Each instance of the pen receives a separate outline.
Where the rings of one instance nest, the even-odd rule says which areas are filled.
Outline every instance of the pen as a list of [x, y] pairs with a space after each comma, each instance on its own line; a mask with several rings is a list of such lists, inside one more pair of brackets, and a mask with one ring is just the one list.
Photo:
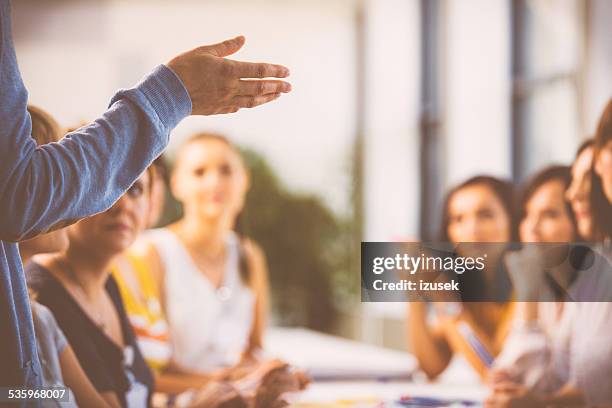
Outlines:
[[418, 397], [402, 396], [396, 403], [404, 407], [446, 407], [451, 405], [458, 404], [465, 406], [472, 406], [476, 405], [476, 402], [468, 400], [463, 400], [457, 399], [447, 400], [435, 398], [427, 397]]

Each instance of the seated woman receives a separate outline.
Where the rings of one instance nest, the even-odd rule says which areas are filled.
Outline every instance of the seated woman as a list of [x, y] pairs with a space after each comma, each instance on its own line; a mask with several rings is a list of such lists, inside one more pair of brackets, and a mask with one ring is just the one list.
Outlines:
[[[557, 266], [547, 268], [546, 279], [542, 279], [543, 285], [538, 285], [539, 297], [547, 300], [558, 299], [558, 302], [547, 301], [539, 302], [529, 301], [517, 304], [512, 331], [494, 365], [493, 383], [505, 378], [510, 378], [532, 389], [542, 391], [550, 391], [559, 387], [564, 375], [565, 367], [553, 366], [557, 363], [551, 358], [567, 346], [571, 333], [573, 304], [563, 302], [567, 292], [576, 278], [576, 270], [567, 262], [559, 262]], [[519, 234], [522, 243], [571, 243], [578, 241], [578, 228], [569, 202], [564, 195], [570, 184], [571, 178], [570, 168], [563, 166], [551, 166], [536, 174], [526, 185], [520, 197], [519, 214]], [[525, 264], [515, 272], [519, 275], [529, 273], [540, 276], [542, 271], [533, 271], [532, 268], [539, 268], [539, 262], [528, 257], [544, 255], [550, 260], [556, 250], [564, 258], [565, 249], [558, 245], [550, 246], [544, 247], [526, 247], [516, 254], [525, 258]], [[558, 371], [556, 375], [551, 375], [551, 371]], [[538, 250], [547, 252], [534, 254]], [[543, 292], [551, 292], [549, 296]]]
[[[573, 312], [572, 325], [565, 348], [559, 351], [552, 350], [554, 359], [560, 363], [552, 366], [553, 370], [558, 366], [564, 367], [563, 376], [566, 380], [565, 384], [560, 388], [551, 392], [536, 392], [513, 378], [496, 378], [492, 394], [484, 404], [488, 407], [536, 407], [599, 406], [612, 407], [612, 389], [609, 382], [612, 377], [612, 304], [609, 300], [612, 275], [612, 223], [610, 215], [612, 211], [612, 100], [609, 100], [599, 123], [592, 151], [586, 158], [582, 158], [582, 151], [572, 166], [572, 185], [568, 191], [569, 200], [577, 198], [576, 191], [589, 198], [588, 215], [593, 221], [590, 225], [589, 238], [594, 242], [595, 256], [584, 263], [590, 265], [584, 274], [579, 272], [575, 286], [581, 286], [580, 280], [595, 290], [592, 295], [604, 294], [607, 298], [606, 302], [596, 301], [576, 302], [572, 304]], [[556, 376], [559, 372], [549, 369], [544, 375]], [[583, 164], [587, 171], [583, 176], [581, 171]], [[575, 185], [583, 182], [583, 186]]]
[[[171, 364], [172, 352], [169, 329], [162, 305], [161, 284], [157, 270], [151, 267], [148, 254], [156, 248], [142, 235], [129, 250], [116, 257], [112, 270], [124, 302], [127, 314], [146, 362], [152, 369], [155, 377], [156, 387], [155, 402], [163, 404], [164, 399], [198, 388], [212, 380], [240, 380], [260, 376], [255, 389], [251, 389], [251, 394], [257, 393], [259, 401], [273, 400], [285, 392], [302, 388], [307, 380], [301, 373], [290, 371], [285, 363], [278, 361], [270, 361], [260, 364], [243, 364], [215, 370], [204, 374], [184, 369], [177, 368], [175, 364]], [[165, 199], [167, 169], [161, 156], [153, 164], [149, 214], [146, 222], [149, 227], [157, 225], [164, 209]]]
[[[411, 348], [418, 360], [421, 368], [429, 378], [434, 378], [444, 371], [449, 364], [454, 354], [461, 354], [484, 380], [487, 375], [489, 366], [498, 352], [507, 332], [511, 314], [511, 304], [507, 302], [510, 295], [508, 278], [501, 264], [505, 246], [514, 236], [513, 188], [511, 184], [489, 176], [481, 176], [472, 178], [451, 190], [445, 201], [442, 220], [441, 241], [456, 244], [457, 256], [472, 256], [467, 252], [477, 247], [460, 244], [465, 243], [488, 243], [485, 270], [481, 272], [475, 270], [458, 276], [461, 300], [457, 303], [434, 303], [435, 324], [430, 324], [428, 304], [423, 302], [413, 302], [409, 304], [407, 328]], [[469, 302], [478, 299], [496, 299], [496, 302]]]
[[[148, 231], [145, 235], [145, 244], [140, 245], [140, 261], [132, 262], [132, 270], [139, 273], [120, 273], [125, 279], [147, 273], [156, 280], [150, 291], [158, 290], [168, 323], [171, 345], [170, 363], [165, 366], [165, 371], [190, 375], [208, 374], [223, 367], [229, 367], [254, 358], [261, 347], [268, 305], [268, 287], [265, 257], [256, 244], [241, 237], [235, 230], [236, 221], [242, 209], [249, 183], [247, 171], [238, 150], [223, 137], [211, 134], [198, 134], [187, 141], [179, 150], [171, 180], [172, 192], [185, 209], [183, 218], [167, 227]], [[121, 267], [122, 272], [131, 268]], [[151, 308], [157, 311], [157, 304]]]
[[[79, 405], [85, 407], [109, 407], [107, 403], [97, 392], [85, 374], [65, 336], [49, 309], [34, 300], [36, 295], [32, 292], [31, 297], [32, 312], [39, 356], [42, 368], [42, 385], [46, 387], [68, 387], [68, 399], [57, 398], [58, 405], [64, 407], [75, 407]], [[60, 252], [68, 248], [68, 238], [65, 229], [60, 229], [20, 243], [19, 248], [22, 262], [25, 266], [35, 254]], [[32, 124], [32, 136], [39, 145], [58, 141], [63, 135], [62, 129], [52, 116], [38, 107], [28, 106]]]
[[[149, 405], [153, 387], [153, 376], [142, 355], [126, 315], [116, 282], [110, 274], [110, 267], [115, 257], [128, 247], [143, 228], [147, 217], [151, 172], [150, 168], [111, 209], [67, 228], [69, 239], [69, 247], [61, 253], [37, 258], [29, 263], [26, 269], [29, 285], [36, 291], [39, 301], [53, 312], [61, 329], [65, 334], [87, 376], [95, 388], [111, 406], [142, 407]], [[234, 401], [241, 406], [247, 404], [231, 384], [223, 383], [212, 383], [193, 393], [186, 404], [191, 405], [216, 407], [228, 401]]]

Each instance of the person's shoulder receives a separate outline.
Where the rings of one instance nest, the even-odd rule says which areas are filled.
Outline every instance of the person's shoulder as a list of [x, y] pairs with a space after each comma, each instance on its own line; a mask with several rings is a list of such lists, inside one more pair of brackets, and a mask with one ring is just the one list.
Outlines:
[[130, 247], [128, 251], [130, 255], [142, 259], [146, 259], [153, 254], [157, 255], [158, 251], [158, 246], [163, 246], [165, 241], [168, 239], [167, 232], [163, 227], [149, 230], [143, 232]]
[[48, 307], [36, 301], [32, 301], [31, 304], [33, 312], [33, 316], [37, 323], [43, 327], [45, 333], [54, 333], [59, 330], [59, 326], [53, 313]]
[[160, 228], [147, 231], [141, 235], [128, 251], [128, 255], [132, 261], [136, 261], [141, 266], [158, 281], [163, 277], [164, 267], [162, 256], [160, 249], [164, 244], [164, 236], [167, 232]]
[[246, 257], [251, 261], [256, 262], [260, 262], [265, 261], [265, 254], [263, 250], [259, 244], [253, 240], [249, 238], [242, 238], [241, 243], [242, 249]]
[[32, 301], [31, 304], [33, 314], [37, 320], [46, 326], [48, 326], [48, 322], [55, 321], [55, 319], [52, 313], [49, 308], [42, 304], [36, 301]]
[[155, 228], [147, 230], [141, 234], [139, 241], [143, 243], [155, 243], [161, 241], [165, 241], [173, 239], [176, 233], [171, 225], [170, 226]]
[[47, 268], [39, 263], [33, 260], [32, 260], [25, 265], [24, 270], [28, 286], [33, 290], [37, 292], [50, 289], [54, 287], [57, 282], [55, 278]]
[[256, 242], [248, 238], [243, 238], [240, 240], [241, 250], [242, 254], [243, 254], [251, 273], [251, 284], [258, 285], [256, 286], [264, 285], [267, 280], [267, 263], [264, 251]]

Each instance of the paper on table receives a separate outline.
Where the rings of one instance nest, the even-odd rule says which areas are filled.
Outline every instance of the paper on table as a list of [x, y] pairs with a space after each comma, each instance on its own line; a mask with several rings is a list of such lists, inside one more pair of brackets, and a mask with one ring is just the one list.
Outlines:
[[415, 358], [409, 354], [382, 348], [304, 329], [273, 328], [269, 330], [266, 339], [266, 349], [274, 356], [284, 360], [297, 367], [306, 371], [315, 381], [338, 380], [387, 380], [410, 379], [417, 368], [417, 363]]

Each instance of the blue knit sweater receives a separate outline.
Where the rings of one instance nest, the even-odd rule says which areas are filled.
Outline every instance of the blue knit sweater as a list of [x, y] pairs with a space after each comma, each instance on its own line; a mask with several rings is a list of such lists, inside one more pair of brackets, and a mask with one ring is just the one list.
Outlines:
[[180, 79], [167, 67], [161, 65], [134, 88], [120, 91], [113, 97], [107, 112], [93, 123], [68, 135], [60, 142], [38, 147], [31, 135], [31, 120], [26, 108], [28, 96], [19, 72], [12, 39], [10, 17], [10, 0], [0, 0], [0, 386], [12, 385], [35, 386], [40, 382], [40, 370], [25, 279], [16, 242], [70, 222], [105, 210], [111, 207], [167, 145], [169, 133], [184, 117], [191, 113], [191, 100]]

